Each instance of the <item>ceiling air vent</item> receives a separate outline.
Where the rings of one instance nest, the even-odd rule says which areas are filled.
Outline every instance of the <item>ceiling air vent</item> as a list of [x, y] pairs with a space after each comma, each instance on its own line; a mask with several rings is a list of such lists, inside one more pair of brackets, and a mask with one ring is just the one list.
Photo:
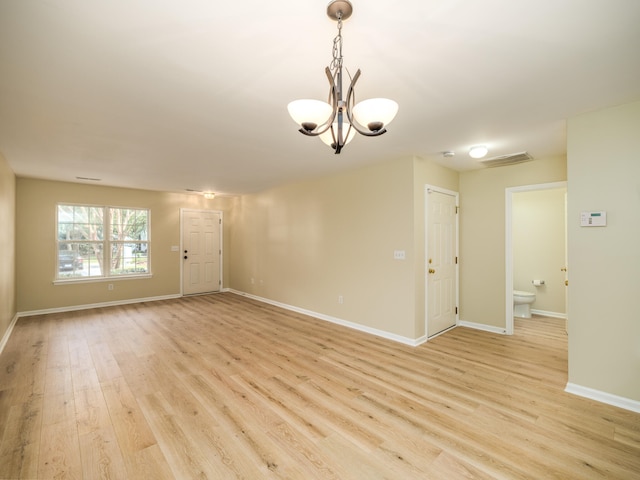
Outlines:
[[495, 167], [512, 165], [521, 163], [533, 160], [533, 158], [527, 151], [511, 154], [510, 154], [489, 158], [480, 162], [483, 165], [487, 167]]

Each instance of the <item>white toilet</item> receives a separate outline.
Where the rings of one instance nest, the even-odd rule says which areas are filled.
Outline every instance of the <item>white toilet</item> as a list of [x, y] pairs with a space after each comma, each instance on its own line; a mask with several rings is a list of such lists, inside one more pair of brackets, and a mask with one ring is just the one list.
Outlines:
[[514, 317], [525, 318], [531, 318], [531, 312], [530, 305], [534, 302], [536, 298], [536, 294], [534, 293], [523, 291], [515, 290], [513, 291], [514, 313]]

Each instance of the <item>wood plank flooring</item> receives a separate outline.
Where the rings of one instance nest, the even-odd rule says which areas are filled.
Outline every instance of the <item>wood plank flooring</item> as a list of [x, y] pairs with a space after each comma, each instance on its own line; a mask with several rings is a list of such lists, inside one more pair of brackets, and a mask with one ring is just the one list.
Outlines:
[[0, 358], [0, 479], [257, 479], [268, 478], [311, 479], [628, 479], [640, 478], [640, 415], [567, 394], [567, 348], [563, 321], [542, 317], [516, 321], [516, 334], [509, 337], [458, 327], [416, 349], [227, 293], [140, 304], [21, 318]]

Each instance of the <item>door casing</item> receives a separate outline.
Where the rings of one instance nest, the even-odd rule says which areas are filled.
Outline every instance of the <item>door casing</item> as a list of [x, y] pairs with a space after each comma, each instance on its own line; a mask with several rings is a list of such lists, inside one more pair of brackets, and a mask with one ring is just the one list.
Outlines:
[[[506, 323], [505, 334], [509, 335], [513, 335], [514, 331], [513, 304], [513, 241], [512, 237], [513, 233], [513, 195], [514, 193], [538, 190], [544, 190], [560, 188], [567, 188], [567, 181], [528, 185], [515, 187], [509, 187], [505, 189], [505, 289], [505, 317]], [[565, 230], [566, 228], [566, 213], [565, 215]]]

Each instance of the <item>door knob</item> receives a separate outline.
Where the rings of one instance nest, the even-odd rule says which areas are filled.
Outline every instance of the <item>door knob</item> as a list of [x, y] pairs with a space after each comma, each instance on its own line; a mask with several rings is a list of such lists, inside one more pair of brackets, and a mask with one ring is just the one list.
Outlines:
[[433, 274], [435, 273], [435, 269], [431, 269], [431, 267], [428, 271], [429, 274]]
[[188, 260], [188, 256], [186, 254], [183, 258], [186, 260], [187, 258]]
[[565, 286], [568, 286], [569, 282], [568, 280], [565, 280]]
[[565, 272], [568, 270], [566, 269], [568, 268], [564, 267], [560, 269], [561, 271]]

